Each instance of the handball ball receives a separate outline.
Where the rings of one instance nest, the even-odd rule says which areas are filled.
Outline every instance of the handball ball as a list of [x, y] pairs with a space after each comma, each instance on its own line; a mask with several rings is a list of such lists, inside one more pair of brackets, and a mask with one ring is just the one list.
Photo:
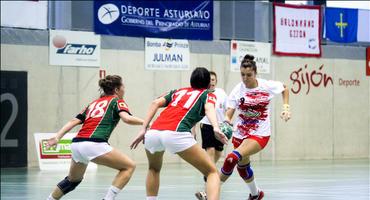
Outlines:
[[223, 133], [225, 134], [228, 139], [230, 139], [232, 137], [233, 129], [231, 125], [226, 122], [224, 122], [220, 124], [220, 128]]

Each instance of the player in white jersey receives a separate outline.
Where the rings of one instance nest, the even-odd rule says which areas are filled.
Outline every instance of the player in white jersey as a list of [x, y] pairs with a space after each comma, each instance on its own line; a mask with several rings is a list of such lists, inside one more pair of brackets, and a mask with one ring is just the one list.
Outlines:
[[263, 198], [264, 194], [256, 185], [254, 178], [252, 169], [250, 165], [250, 156], [259, 152], [266, 146], [271, 134], [270, 125], [270, 101], [275, 95], [282, 94], [283, 100], [283, 110], [281, 114], [281, 118], [286, 121], [290, 119], [289, 102], [289, 90], [284, 84], [278, 81], [272, 81], [256, 78], [257, 71], [255, 62], [253, 61], [254, 57], [250, 55], [246, 55], [243, 60], [240, 67], [242, 82], [236, 85], [229, 96], [225, 119], [231, 124], [231, 119], [237, 109], [238, 113], [234, 122], [234, 130], [232, 142], [235, 150], [226, 156], [221, 172], [221, 181], [225, 182], [232, 173], [236, 165], [240, 176], [247, 184], [250, 190], [249, 200], [259, 200]]
[[[200, 121], [200, 125], [202, 140], [202, 148], [206, 150], [207, 153], [214, 163], [218, 161], [224, 148], [224, 144], [217, 139], [214, 134], [212, 125], [206, 116]], [[216, 107], [217, 120], [219, 124], [224, 122], [227, 102], [227, 95], [224, 90], [220, 88], [216, 88], [217, 82], [217, 75], [214, 71], [210, 71], [211, 78], [210, 82], [210, 86], [209, 90], [213, 91], [212, 93], [216, 96], [216, 100], [215, 109]], [[206, 192], [200, 191], [195, 193], [195, 196], [199, 199], [204, 199], [205, 193]], [[204, 181], [207, 181], [206, 177], [204, 177]]]

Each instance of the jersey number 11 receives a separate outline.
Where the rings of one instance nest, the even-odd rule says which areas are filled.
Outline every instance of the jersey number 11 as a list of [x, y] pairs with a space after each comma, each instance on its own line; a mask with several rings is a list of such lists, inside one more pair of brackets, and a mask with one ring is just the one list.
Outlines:
[[175, 93], [176, 97], [174, 101], [171, 104], [171, 106], [177, 106], [177, 105], [182, 98], [185, 97], [185, 98], [188, 97], [185, 104], [183, 106], [184, 108], [189, 109], [197, 98], [200, 92], [201, 91], [196, 91], [198, 90], [188, 92], [188, 90], [184, 89], [185, 90], [181, 90]]

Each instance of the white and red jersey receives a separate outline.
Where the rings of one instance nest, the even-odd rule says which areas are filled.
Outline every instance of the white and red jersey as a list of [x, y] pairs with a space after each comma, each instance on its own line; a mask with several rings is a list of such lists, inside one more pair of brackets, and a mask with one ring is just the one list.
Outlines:
[[104, 96], [96, 100], [91, 103], [75, 117], [79, 119], [84, 123], [82, 127], [79, 131], [77, 135], [73, 140], [74, 142], [81, 141], [86, 141], [107, 142], [113, 130], [116, 126], [120, 119], [119, 113], [123, 111], [129, 113], [131, 116], [127, 105], [123, 99], [119, 99], [117, 96], [114, 95], [110, 96]]
[[[217, 100], [215, 106], [217, 117], [218, 122], [221, 123], [224, 121], [225, 121], [225, 115], [227, 103], [228, 97], [226, 93], [223, 89], [219, 88], [215, 88], [215, 89], [212, 93], [216, 96]], [[211, 125], [211, 124], [207, 117], [206, 116], [199, 122], [201, 123]]]
[[154, 122], [151, 127], [151, 129], [158, 130], [168, 130], [180, 132], [189, 132], [192, 127], [205, 116], [204, 104], [209, 103], [216, 104], [216, 96], [205, 89], [194, 89], [189, 87], [170, 91], [169, 93], [163, 96], [166, 100], [166, 108], [161, 112], [159, 116]]
[[284, 90], [284, 86], [282, 82], [261, 79], [257, 78], [258, 86], [252, 89], [246, 88], [245, 84], [242, 82], [236, 85], [230, 94], [228, 100], [228, 107], [235, 109], [238, 111], [236, 118], [234, 122], [234, 131], [233, 136], [237, 138], [245, 138], [249, 135], [266, 136], [271, 136], [270, 119], [270, 101], [276, 94], [280, 94]]

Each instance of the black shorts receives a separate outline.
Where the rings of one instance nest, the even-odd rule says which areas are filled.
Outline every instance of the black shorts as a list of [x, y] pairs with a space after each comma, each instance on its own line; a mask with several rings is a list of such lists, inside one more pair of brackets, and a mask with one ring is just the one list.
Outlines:
[[200, 124], [201, 133], [202, 137], [202, 147], [203, 149], [212, 148], [212, 147], [216, 149], [215, 150], [219, 151], [223, 151], [225, 145], [215, 138], [213, 128], [211, 125], [204, 124]]

